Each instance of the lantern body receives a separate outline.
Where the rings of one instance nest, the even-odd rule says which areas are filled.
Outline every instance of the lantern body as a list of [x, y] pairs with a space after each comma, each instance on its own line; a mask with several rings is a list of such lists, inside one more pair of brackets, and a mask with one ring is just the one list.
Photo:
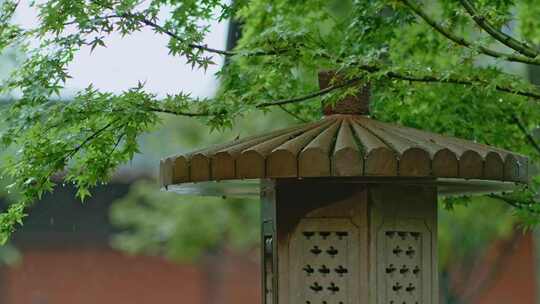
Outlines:
[[353, 304], [358, 303], [383, 304], [438, 304], [437, 262], [436, 249], [437, 194], [435, 185], [430, 183], [420, 184], [363, 182], [355, 181], [345, 182], [341, 179], [293, 179], [265, 180], [261, 185], [262, 209], [263, 265], [263, 303], [270, 304]]
[[[528, 159], [522, 155], [470, 141], [378, 121], [370, 117], [369, 83], [357, 84], [335, 104], [323, 106], [324, 117], [318, 121], [235, 140], [231, 142], [164, 159], [160, 165], [160, 182], [167, 190], [181, 193], [223, 195], [246, 193], [238, 184], [226, 186], [228, 180], [261, 179], [263, 304], [438, 304], [437, 243], [437, 195], [474, 194], [510, 191], [518, 184], [528, 182]], [[321, 90], [328, 89], [334, 82], [343, 84], [351, 80], [336, 71], [321, 71], [318, 76]]]

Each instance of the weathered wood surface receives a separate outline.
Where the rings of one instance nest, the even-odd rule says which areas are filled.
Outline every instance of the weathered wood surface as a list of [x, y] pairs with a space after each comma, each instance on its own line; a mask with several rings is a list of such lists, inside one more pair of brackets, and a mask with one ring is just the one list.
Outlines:
[[369, 235], [370, 273], [370, 303], [384, 304], [391, 303], [424, 303], [437, 304], [439, 294], [438, 290], [437, 251], [437, 192], [435, 187], [388, 185], [377, 185], [369, 187], [370, 209]]
[[[368, 193], [366, 187], [353, 184], [314, 182], [307, 181], [285, 182], [274, 182], [273, 193], [266, 192], [262, 197], [272, 201], [275, 211], [273, 216], [275, 248], [275, 269], [278, 298], [277, 302], [281, 304], [306, 304], [308, 301], [313, 304], [332, 303], [346, 303], [351, 304], [370, 303], [368, 297], [368, 240]], [[306, 254], [316, 259], [311, 261], [304, 259], [300, 256], [312, 247], [300, 240], [306, 237], [305, 231], [316, 234], [310, 239], [324, 251], [316, 258], [310, 251]], [[305, 287], [309, 288], [316, 280], [326, 291], [305, 293]], [[317, 274], [307, 276], [303, 268], [307, 263], [317, 269]], [[339, 276], [334, 270], [339, 264], [347, 270], [347, 275]], [[333, 272], [323, 275], [319, 270], [322, 265], [328, 266]], [[332, 293], [327, 289], [332, 282], [340, 288], [338, 292]], [[338, 251], [335, 256], [330, 256], [326, 250], [333, 245]], [[339, 241], [334, 237], [339, 231], [348, 233]], [[320, 238], [323, 231], [332, 232], [327, 239]], [[306, 201], [310, 204], [298, 203]]]
[[320, 121], [301, 125], [239, 140], [182, 155], [174, 156], [164, 159], [160, 165], [160, 180], [163, 186], [188, 182], [251, 178], [323, 177], [336, 176], [389, 176], [459, 178], [522, 182], [527, 182], [528, 174], [528, 158], [518, 154], [474, 142], [381, 122], [359, 115], [334, 114], [326, 117]]

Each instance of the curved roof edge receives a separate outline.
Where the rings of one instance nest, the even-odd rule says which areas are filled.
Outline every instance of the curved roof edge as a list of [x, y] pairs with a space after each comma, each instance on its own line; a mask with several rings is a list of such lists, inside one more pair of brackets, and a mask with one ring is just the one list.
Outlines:
[[517, 182], [525, 184], [528, 180], [528, 158], [519, 154], [470, 141], [377, 121], [364, 116], [354, 115], [334, 114], [317, 122], [304, 124], [256, 136], [253, 136], [185, 154], [169, 157], [162, 160], [160, 166], [160, 181], [162, 186], [202, 181], [267, 178], [342, 177], [377, 176], [382, 177], [418, 177], [451, 178]]

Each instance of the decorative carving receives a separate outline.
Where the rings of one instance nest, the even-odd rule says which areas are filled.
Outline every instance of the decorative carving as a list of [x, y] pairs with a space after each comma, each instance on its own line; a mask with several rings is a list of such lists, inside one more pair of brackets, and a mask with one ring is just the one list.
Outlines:
[[430, 256], [424, 256], [424, 252], [430, 252], [430, 234], [425, 228], [423, 223], [417, 222], [419, 225], [404, 225], [403, 229], [396, 229], [395, 226], [389, 229], [383, 226], [379, 232], [379, 238], [378, 242], [379, 246], [377, 255], [382, 266], [378, 268], [378, 279], [381, 290], [378, 291], [378, 304], [386, 304], [390, 303], [395, 304], [429, 304], [429, 299], [426, 299], [424, 295], [429, 288], [428, 282], [431, 269], [423, 269], [430, 263]]
[[323, 251], [316, 245], [309, 251], [312, 253], [316, 255], [318, 255]]
[[358, 304], [357, 288], [354, 288], [357, 278], [356, 264], [358, 257], [358, 230], [349, 220], [341, 219], [303, 219], [291, 239], [289, 250], [291, 257], [290, 281], [291, 289], [296, 291], [291, 294], [291, 303], [320, 304]]

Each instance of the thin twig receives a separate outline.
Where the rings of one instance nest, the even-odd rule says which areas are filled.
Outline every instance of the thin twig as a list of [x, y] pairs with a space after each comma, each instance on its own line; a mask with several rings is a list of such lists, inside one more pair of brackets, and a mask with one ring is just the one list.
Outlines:
[[518, 203], [503, 196], [495, 194], [491, 194], [487, 196], [489, 197], [500, 200], [517, 209], [522, 209], [523, 207], [518, 204]]
[[[205, 45], [202, 45], [191, 43], [187, 44], [191, 48], [201, 50], [207, 52], [221, 55], [226, 56], [234, 56], [238, 55], [249, 56], [262, 56], [279, 55], [288, 51], [288, 50], [263, 51], [245, 52], [237, 52], [217, 49], [209, 47]], [[164, 28], [164, 27], [138, 14], [131, 13], [127, 12], [119, 15], [110, 15], [109, 18], [115, 18], [119, 16], [126, 18], [133, 18], [146, 25], [179, 41], [184, 41], [184, 39], [173, 32]], [[107, 9], [114, 10], [112, 6], [94, 0], [93, 2], [102, 6]], [[101, 19], [106, 19], [107, 16], [97, 17]]]
[[[487, 82], [479, 79], [472, 81], [455, 78], [441, 78], [434, 76], [429, 75], [427, 76], [419, 76], [421, 77], [392, 72], [388, 72], [384, 76], [391, 78], [410, 81], [415, 82], [425, 82], [427, 83], [434, 82], [452, 84], [470, 85], [481, 84], [487, 84]], [[523, 91], [497, 85], [495, 88], [498, 91], [518, 95], [535, 99], [540, 99], [540, 93], [529, 91]]]
[[472, 49], [476, 50], [480, 53], [494, 58], [498, 58], [513, 62], [517, 62], [535, 65], [540, 65], [540, 60], [535, 58], [531, 58], [524, 56], [504, 53], [492, 50], [483, 46], [474, 44], [462, 37], [457, 36], [450, 30], [445, 28], [432, 18], [417, 5], [410, 0], [401, 0], [402, 2], [419, 16], [429, 25], [441, 34], [458, 45]]
[[[137, 16], [133, 14], [127, 14], [127, 13], [122, 16], [129, 17], [133, 17], [138, 20], [144, 24], [153, 28], [158, 31], [167, 35], [179, 41], [183, 41], [183, 39], [176, 34], [169, 30], [168, 30], [154, 22], [150, 20], [143, 17]], [[189, 43], [188, 45], [190, 48], [202, 50], [208, 52], [222, 55], [227, 56], [233, 56], [237, 53], [230, 51], [222, 50], [208, 47], [208, 46]]]
[[540, 154], [540, 146], [529, 131], [527, 130], [519, 118], [514, 114], [512, 114], [512, 119], [518, 127], [527, 140], [534, 149]]
[[479, 14], [479, 13], [472, 3], [468, 0], [460, 0], [461, 4], [476, 23], [477, 25], [495, 39], [510, 48], [528, 57], [534, 58], [538, 56], [539, 52], [525, 43], [520, 41], [505, 33], [499, 30], [488, 21], [487, 21], [485, 17]]
[[[466, 80], [458, 78], [442, 78], [434, 75], [416, 76], [409, 74], [396, 72], [392, 71], [388, 71], [382, 76], [386, 77], [400, 80], [404, 80], [414, 82], [423, 82], [430, 83], [434, 82], [451, 84], [468, 85], [475, 85], [477, 84], [486, 85], [489, 83], [487, 81], [480, 79]], [[540, 99], [540, 93], [535, 92], [531, 91], [524, 91], [518, 90], [508, 87], [500, 86], [498, 85], [494, 87], [497, 91], [514, 94], [535, 99]], [[356, 67], [360, 69], [367, 72], [372, 73], [380, 72], [383, 68], [377, 66], [371, 65], [362, 65]]]
[[124, 132], [118, 137], [116, 142], [115, 144], [108, 154], [106, 162], [106, 165], [102, 167], [104, 168], [108, 168], [110, 165], [112, 158], [113, 153], [116, 151], [123, 139], [126, 135], [126, 133]]
[[[502, 201], [514, 208], [516, 209], [523, 210], [535, 214], [540, 214], [540, 211], [531, 208], [531, 204], [522, 202], [517, 200], [502, 196], [503, 195], [495, 194], [491, 194], [486, 196], [497, 199]], [[535, 202], [534, 202], [534, 204], [539, 204]]]
[[[264, 56], [279, 55], [288, 51], [286, 50], [261, 51], [245, 52], [239, 52], [223, 50], [209, 47], [205, 45], [201, 45], [192, 43], [186, 44], [191, 48], [201, 50], [207, 52], [221, 55], [226, 56], [234, 56], [239, 55], [248, 56]], [[163, 33], [174, 39], [181, 41], [185, 41], [175, 33], [171, 31], [166, 29], [162, 26], [144, 17], [133, 14], [126, 13], [122, 15], [128, 18], [130, 17], [134, 18], [144, 24], [151, 27], [159, 32]]]
[[201, 117], [208, 116], [211, 114], [207, 112], [195, 113], [189, 112], [175, 111], [171, 110], [163, 109], [152, 107], [145, 107], [145, 109], [149, 110], [149, 111], [162, 113], [171, 114], [179, 116], [194, 117]]
[[293, 112], [287, 109], [286, 108], [285, 106], [281, 105], [279, 105], [279, 108], [296, 119], [301, 122], [306, 122], [308, 121], [304, 119], [299, 116]]
[[[116, 14], [110, 14], [112, 15], [99, 16], [90, 20], [91, 23], [95, 23], [97, 21], [102, 21], [115, 18], [123, 18], [123, 16]], [[62, 25], [66, 26], [76, 24], [80, 22], [77, 20], [73, 20], [71, 21], [66, 22]]]
[[310, 99], [324, 95], [338, 89], [348, 86], [352, 85], [360, 81], [363, 78], [359, 77], [358, 78], [354, 78], [347, 81], [343, 83], [330, 86], [326, 88], [309, 94], [297, 97], [287, 99], [283, 99], [272, 101], [259, 103], [255, 108], [262, 108], [272, 106], [276, 106], [305, 101]]
[[69, 150], [66, 158], [69, 158], [73, 156], [79, 152], [87, 143], [100, 136], [101, 132], [102, 133], [109, 128], [118, 121], [121, 119], [119, 118], [116, 119], [110, 122], [103, 127], [98, 130], [88, 137], [81, 143], [73, 149]]

